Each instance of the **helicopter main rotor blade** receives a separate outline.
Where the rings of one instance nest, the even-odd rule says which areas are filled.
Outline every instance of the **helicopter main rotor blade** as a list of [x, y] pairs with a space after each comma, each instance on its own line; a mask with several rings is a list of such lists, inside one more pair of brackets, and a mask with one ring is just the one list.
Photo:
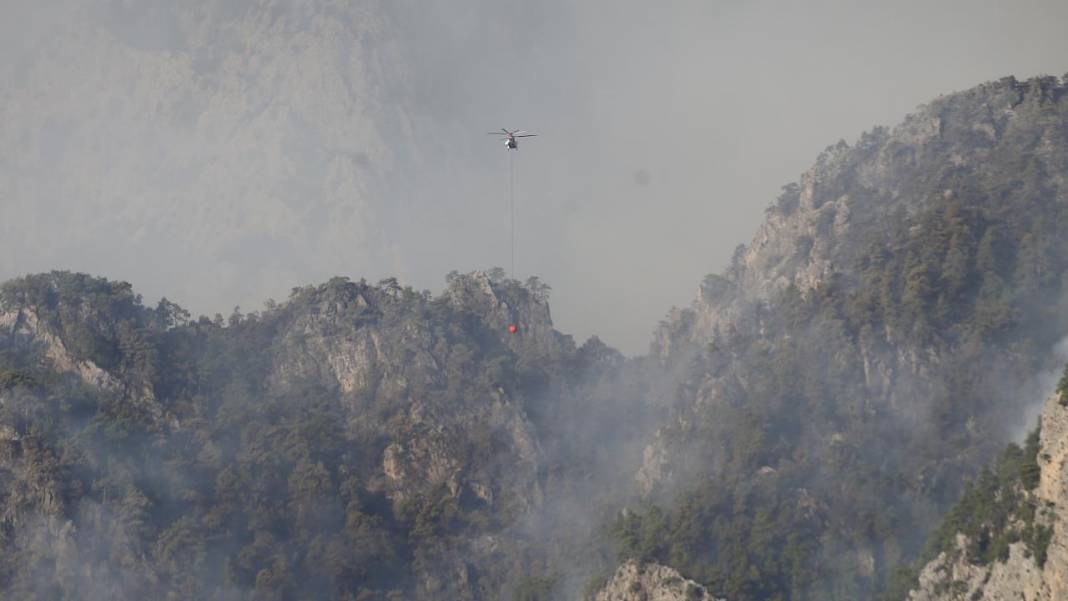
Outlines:
[[518, 134], [513, 137], [535, 137], [538, 135], [536, 134], [530, 134], [518, 135]]

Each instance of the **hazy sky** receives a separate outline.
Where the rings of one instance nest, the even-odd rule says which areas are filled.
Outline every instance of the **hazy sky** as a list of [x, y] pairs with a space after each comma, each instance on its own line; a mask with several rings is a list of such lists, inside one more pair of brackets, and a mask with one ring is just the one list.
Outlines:
[[[226, 255], [226, 271], [211, 270], [212, 254], [197, 255], [187, 235], [197, 211], [160, 215], [166, 204], [135, 199], [153, 195], [143, 139], [154, 140], [160, 157], [214, 155], [212, 136], [188, 133], [173, 110], [166, 128], [152, 129], [151, 104], [121, 108], [123, 145], [103, 145], [109, 165], [97, 194], [129, 194], [121, 222], [165, 231], [169, 250], [153, 252], [144, 240], [134, 244], [102, 225], [91, 253], [49, 242], [27, 250], [28, 239], [56, 240], [76, 224], [55, 224], [36, 208], [46, 196], [56, 212], [79, 202], [76, 185], [45, 193], [95, 145], [66, 145], [61, 169], [46, 168], [56, 153], [40, 152], [28, 158], [0, 152], [0, 207], [3, 211], [0, 278], [48, 268], [73, 268], [132, 281], [150, 302], [164, 294], [198, 312], [228, 311], [235, 303], [253, 309], [267, 296], [283, 299], [291, 286], [313, 283], [335, 273], [372, 279], [395, 273], [418, 288], [440, 289], [446, 272], [508, 265], [508, 153], [486, 132], [503, 127], [537, 131], [515, 155], [519, 278], [535, 274], [552, 285], [556, 327], [581, 339], [594, 333], [630, 354], [644, 352], [652, 328], [672, 305], [688, 305], [703, 274], [723, 269], [736, 244], [747, 242], [782, 185], [796, 179], [823, 148], [843, 138], [849, 142], [874, 125], [894, 125], [921, 102], [995, 78], [1068, 73], [1068, 2], [985, 2], [708, 2], [467, 0], [446, 2], [361, 2], [367, 13], [388, 15], [379, 25], [359, 27], [359, 48], [368, 54], [358, 79], [374, 89], [336, 92], [356, 104], [336, 114], [391, 122], [353, 127], [336, 141], [327, 130], [294, 146], [285, 141], [286, 157], [265, 160], [263, 173], [283, 172], [288, 181], [351, 181], [381, 162], [384, 184], [359, 185], [325, 205], [314, 197], [318, 184], [298, 188], [309, 209], [295, 222], [280, 211], [271, 221], [256, 216], [263, 206], [295, 211], [282, 188], [223, 187], [232, 225], [212, 235], [254, 239]], [[101, 3], [116, 41], [87, 31], [102, 26], [95, 18], [68, 18], [61, 4], [14, 1], [0, 27], [0, 141], [49, 149], [45, 136], [62, 137], [81, 120], [99, 119], [109, 127], [92, 129], [94, 140], [110, 135], [109, 100], [96, 112], [73, 112], [63, 69], [41, 67], [43, 55], [69, 44], [83, 52], [107, 46], [108, 52], [92, 58], [107, 82], [99, 91], [113, 97], [118, 82], [171, 81], [165, 100], [185, 93], [219, 52], [202, 52], [197, 45], [224, 44], [231, 55], [253, 55], [285, 34], [272, 56], [317, 44], [289, 31], [196, 38], [167, 19], [182, 20], [172, 9], [132, 10], [137, 3]], [[285, 69], [308, 71], [309, 62], [283, 63], [240, 94], [244, 105], [294, 86]], [[182, 7], [207, 6], [226, 18], [286, 12], [287, 3], [202, 0]], [[300, 96], [284, 99], [290, 113], [259, 124], [266, 137], [277, 122], [300, 132], [302, 115], [333, 116], [336, 102], [302, 108]], [[184, 53], [191, 57], [189, 79], [159, 75], [159, 59]], [[289, 25], [333, 41], [336, 31], [311, 17], [292, 18]], [[168, 174], [173, 202], [182, 203], [183, 175], [210, 168], [191, 164]], [[31, 111], [55, 111], [38, 119], [53, 124], [50, 133], [24, 127]], [[87, 30], [86, 35], [50, 37], [52, 21]], [[352, 160], [323, 167], [320, 146]], [[247, 157], [263, 141], [258, 137], [227, 151]], [[342, 146], [365, 135], [375, 140], [366, 153]], [[221, 170], [198, 189], [205, 196], [229, 176]], [[214, 99], [197, 105], [195, 93], [186, 110], [214, 114]], [[295, 1], [310, 16], [332, 2]], [[80, 83], [78, 103], [95, 94], [91, 82]], [[257, 69], [262, 60], [236, 61], [231, 69]], [[232, 182], [263, 175], [242, 173], [237, 161]], [[268, 234], [243, 235], [252, 222]], [[263, 203], [263, 194], [278, 196], [276, 206]], [[363, 226], [347, 240], [349, 222]], [[206, 267], [182, 271], [194, 259]]]

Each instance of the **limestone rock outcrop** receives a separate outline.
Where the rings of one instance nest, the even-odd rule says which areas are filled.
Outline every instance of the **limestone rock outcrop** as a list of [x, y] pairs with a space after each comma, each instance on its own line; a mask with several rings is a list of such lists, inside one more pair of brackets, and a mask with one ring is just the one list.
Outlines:
[[610, 580], [597, 593], [594, 601], [724, 601], [715, 599], [703, 586], [682, 576], [673, 568], [655, 563], [643, 563], [632, 560], [621, 565]]
[[[1060, 394], [1055, 394], [1047, 401], [1041, 417], [1041, 430], [1038, 457], [1041, 473], [1038, 486], [1033, 492], [1038, 508], [1035, 520], [1039, 525], [1052, 528], [1052, 534], [1045, 549], [1045, 556], [1039, 561], [1023, 541], [1010, 544], [1007, 559], [985, 564], [970, 562], [965, 552], [942, 553], [920, 571], [918, 587], [909, 594], [908, 601], [1056, 601], [1068, 599], [1068, 407], [1062, 404]], [[969, 541], [962, 535], [957, 535], [957, 551], [966, 548]]]

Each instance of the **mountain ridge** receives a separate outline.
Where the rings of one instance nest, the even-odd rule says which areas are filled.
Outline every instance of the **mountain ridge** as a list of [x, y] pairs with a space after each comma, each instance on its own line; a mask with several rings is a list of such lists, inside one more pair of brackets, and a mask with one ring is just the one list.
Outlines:
[[[887, 570], [919, 551], [922, 532], [958, 497], [961, 478], [989, 461], [1012, 433], [1026, 426], [1019, 419], [1046, 394], [1036, 374], [1058, 369], [1051, 350], [1064, 336], [1065, 202], [1066, 142], [1065, 81], [1046, 76], [1021, 83], [1010, 77], [933, 101], [892, 130], [875, 129], [853, 146], [843, 143], [830, 147], [798, 183], [786, 187], [749, 246], [740, 246], [726, 272], [706, 277], [691, 308], [674, 311], [658, 330], [651, 352], [668, 368], [681, 371], [668, 416], [646, 449], [635, 479], [651, 500], [666, 505], [667, 519], [652, 515], [620, 521], [625, 533], [649, 521], [662, 524], [661, 544], [627, 545], [628, 553], [666, 563], [728, 597], [755, 599], [815, 595], [830, 598], [867, 598], [881, 588]], [[742, 512], [716, 482], [750, 499]], [[684, 523], [700, 534], [678, 532]], [[804, 533], [791, 544], [785, 533]]]

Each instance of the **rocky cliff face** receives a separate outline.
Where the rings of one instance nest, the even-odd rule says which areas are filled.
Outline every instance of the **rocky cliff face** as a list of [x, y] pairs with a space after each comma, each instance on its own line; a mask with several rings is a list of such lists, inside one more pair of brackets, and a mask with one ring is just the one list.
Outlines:
[[[157, 366], [151, 362], [136, 374], [130, 373], [123, 377], [119, 349], [125, 345], [146, 344], [139, 330], [145, 327], [144, 316], [136, 306], [140, 302], [127, 284], [99, 282], [84, 276], [72, 276], [68, 282], [71, 287], [84, 287], [83, 294], [71, 295], [58, 288], [28, 288], [17, 293], [9, 292], [3, 295], [0, 313], [0, 346], [24, 361], [34, 356], [55, 373], [73, 376], [81, 383], [99, 391], [121, 395], [142, 406], [159, 423], [164, 411], [156, 399], [152, 379]], [[106, 302], [93, 302], [102, 297], [109, 298]]]
[[74, 357], [60, 338], [43, 327], [35, 309], [31, 308], [19, 308], [0, 313], [0, 335], [4, 338], [3, 345], [9, 348], [30, 347], [39, 347], [54, 369], [61, 373], [75, 375], [83, 382], [94, 387], [104, 389], [117, 389], [120, 385], [114, 377], [89, 359], [79, 359]]
[[[1068, 87], [1055, 77], [1021, 82], [1009, 78], [932, 101], [895, 128], [872, 130], [851, 146], [843, 142], [827, 149], [797, 183], [786, 186], [751, 243], [739, 248], [728, 271], [705, 279], [692, 306], [673, 313], [659, 331], [652, 350], [676, 381], [672, 411], [647, 448], [634, 478], [650, 499], [674, 498], [686, 490], [681, 507], [722, 502], [711, 481], [766, 500], [776, 508], [758, 511], [731, 527], [706, 523], [720, 546], [766, 519], [787, 520], [793, 529], [827, 534], [810, 552], [822, 557], [816, 589], [791, 594], [866, 599], [886, 569], [918, 552], [921, 532], [958, 496], [961, 479], [989, 461], [1021, 424], [1022, 408], [1036, 405], [1042, 394], [1035, 375], [1055, 367], [1051, 350], [1068, 329], [1062, 290], [1068, 259], [1056, 225], [1068, 216], [1068, 128]], [[883, 497], [894, 499], [893, 519], [878, 526], [884, 535], [863, 534], [867, 506]], [[708, 559], [743, 579], [731, 560]], [[781, 587], [797, 587], [798, 577], [783, 577]], [[694, 567], [675, 565], [692, 576]]]
[[[279, 324], [270, 381], [281, 391], [311, 379], [334, 385], [350, 405], [349, 429], [365, 436], [385, 434], [388, 442], [382, 452], [381, 472], [372, 481], [395, 502], [442, 487], [452, 496], [471, 495], [497, 511], [507, 511], [498, 505], [505, 502], [518, 504], [513, 511], [528, 510], [536, 506], [540, 497], [538, 470], [540, 462], [538, 443], [522, 407], [504, 380], [486, 381], [476, 388], [477, 399], [431, 394], [430, 390], [459, 390], [490, 355], [521, 361], [525, 354], [537, 356], [561, 355], [574, 350], [552, 327], [546, 302], [514, 284], [494, 282], [485, 272], [456, 277], [440, 301], [475, 321], [470, 335], [456, 340], [437, 323], [411, 311], [412, 295], [391, 280], [378, 287], [344, 282], [308, 289], [298, 294], [300, 312], [287, 312]], [[366, 403], [375, 399], [393, 400], [386, 423], [368, 423], [362, 415]], [[474, 449], [469, 444], [476, 434], [489, 437], [490, 446]], [[494, 462], [481, 462], [478, 453], [494, 453]], [[510, 334], [508, 324], [520, 324], [523, 330]], [[352, 320], [362, 316], [367, 322], [352, 328]]]
[[684, 578], [674, 569], [654, 563], [645, 564], [634, 561], [628, 561], [621, 565], [610, 580], [596, 595], [595, 601], [716, 601], [703, 586], [691, 580]]
[[[933, 237], [958, 238], [939, 224], [930, 229], [922, 221], [931, 211], [943, 212], [947, 221], [971, 219], [964, 213], [982, 204], [977, 190], [1006, 191], [1006, 185], [1028, 188], [1055, 207], [1062, 207], [1067, 194], [1068, 144], [1065, 133], [1067, 87], [1053, 77], [1023, 82], [1008, 78], [933, 101], [892, 129], [876, 128], [850, 146], [843, 141], [827, 149], [797, 183], [787, 185], [750, 244], [739, 247], [727, 272], [706, 277], [691, 308], [675, 311], [657, 332], [652, 352], [671, 365], [691, 361], [695, 352], [726, 348], [739, 339], [761, 339], [774, 349], [808, 324], [783, 324], [783, 294], [816, 303], [820, 297], [865, 297], [863, 312], [886, 312], [885, 303], [905, 301], [905, 293], [892, 300], [885, 292], [871, 288], [902, 286], [918, 273], [931, 277], [922, 285], [936, 288], [947, 283], [946, 265], [907, 274], [909, 264], [888, 279], [865, 278], [866, 271], [882, 268], [893, 255], [910, 262]], [[917, 344], [903, 328], [914, 326], [914, 318], [891, 320], [838, 314], [847, 321], [859, 321], [848, 347], [832, 350], [854, 355], [826, 357], [844, 371], [859, 370], [867, 412], [879, 405], [914, 420], [926, 412], [923, 399], [941, 394], [936, 372], [953, 361], [944, 346], [925, 341]], [[696, 392], [684, 402], [690, 408], [709, 407], [747, 393], [750, 366], [739, 362], [738, 353], [720, 353], [715, 369], [689, 375]], [[648, 461], [638, 477], [648, 490], [667, 472], [663, 445], [674, 437], [663, 434], [647, 452]], [[1025, 245], [1038, 235], [1023, 229], [1015, 240], [997, 240], [1004, 253], [997, 262], [1030, 261]], [[1058, 252], [1043, 248], [1041, 263], [1027, 268], [1045, 270], [1050, 290], [1059, 274], [1049, 261]], [[996, 210], [1008, 211], [1014, 202], [1022, 211], [1032, 198], [1007, 197], [988, 201], [1000, 205]], [[1025, 314], [1007, 327], [1027, 329]], [[975, 270], [981, 261], [976, 254], [964, 260]], [[958, 252], [953, 241], [934, 252]], [[984, 232], [968, 231], [979, 247]], [[1025, 380], [1039, 370], [1026, 368]], [[1053, 336], [1043, 344], [1050, 345], [1059, 339]], [[1017, 172], [1026, 163], [1027, 173]]]
[[[1047, 401], [1041, 417], [1040, 443], [1036, 458], [1041, 471], [1037, 486], [1027, 498], [1037, 506], [1034, 522], [1037, 527], [1052, 529], [1049, 537], [1038, 554], [1024, 541], [1018, 540], [1009, 544], [1007, 555], [990, 562], [977, 561], [966, 552], [973, 541], [963, 534], [956, 534], [956, 548], [941, 554], [921, 569], [917, 588], [908, 594], [909, 601], [944, 601], [954, 600], [987, 601], [1017, 599], [1028, 601], [1051, 601], [1068, 597], [1068, 473], [1068, 407], [1061, 403], [1062, 395], [1058, 392]], [[1022, 518], [1017, 517], [1008, 529], [1020, 529]]]
[[1051, 196], [1063, 197], [1066, 183], [1065, 166], [1068, 158], [1063, 127], [1065, 84], [1052, 77], [1020, 82], [1011, 77], [937, 99], [921, 107], [895, 128], [874, 128], [851, 146], [843, 141], [827, 148], [797, 182], [786, 185], [749, 244], [738, 247], [731, 266], [724, 274], [709, 276], [700, 288], [690, 312], [681, 312], [658, 336], [654, 351], [662, 355], [679, 346], [682, 339], [701, 342], [716, 338], [718, 329], [740, 326], [739, 322], [755, 319], [752, 306], [791, 286], [804, 293], [836, 278], [854, 278], [862, 266], [862, 256], [872, 245], [891, 240], [898, 234], [893, 226], [931, 206], [965, 195], [972, 189], [1002, 178], [1024, 156], [1034, 170], [1041, 172]]

